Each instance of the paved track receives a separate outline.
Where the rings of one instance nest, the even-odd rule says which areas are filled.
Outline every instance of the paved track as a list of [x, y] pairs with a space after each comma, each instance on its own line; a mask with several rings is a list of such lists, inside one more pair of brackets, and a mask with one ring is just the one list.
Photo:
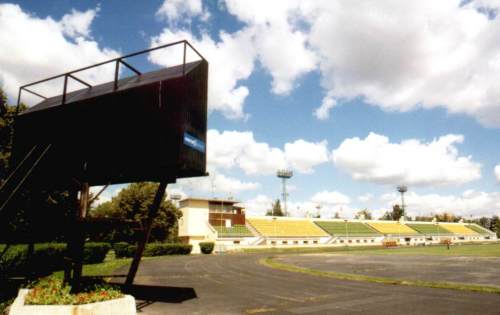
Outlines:
[[216, 255], [176, 257], [146, 261], [141, 264], [136, 283], [145, 287], [135, 295], [153, 301], [139, 301], [140, 314], [372, 314], [499, 314], [500, 295], [449, 290], [396, 286], [337, 280], [275, 270], [262, 266], [258, 262], [262, 255], [242, 255], [233, 254], [221, 256]]

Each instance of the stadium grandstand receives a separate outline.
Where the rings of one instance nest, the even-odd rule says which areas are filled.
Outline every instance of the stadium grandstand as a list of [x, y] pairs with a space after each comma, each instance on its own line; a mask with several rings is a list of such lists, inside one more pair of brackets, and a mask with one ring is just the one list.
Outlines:
[[403, 246], [439, 244], [445, 241], [450, 241], [454, 243], [497, 241], [496, 234], [477, 225], [462, 222], [456, 223], [405, 221], [362, 220], [298, 218], [265, 216], [246, 216], [244, 207], [240, 206], [237, 201], [229, 199], [187, 198], [179, 202], [179, 207], [183, 215], [179, 220], [179, 237], [182, 241], [193, 245], [193, 253], [199, 252], [199, 242], [212, 241], [216, 243], [215, 250], [219, 252], [249, 248], [305, 246], [353, 246], [382, 245], [389, 241]]

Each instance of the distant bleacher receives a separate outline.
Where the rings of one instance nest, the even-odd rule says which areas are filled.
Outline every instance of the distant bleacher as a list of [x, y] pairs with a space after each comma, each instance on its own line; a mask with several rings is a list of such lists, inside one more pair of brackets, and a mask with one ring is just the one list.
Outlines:
[[295, 219], [265, 218], [247, 218], [247, 221], [257, 232], [266, 237], [324, 237], [329, 236], [320, 228], [309, 220], [305, 219]]
[[446, 223], [442, 223], [438, 224], [441, 225], [445, 228], [451, 232], [455, 234], [464, 235], [477, 235], [478, 233], [462, 224]]
[[376, 230], [383, 234], [387, 234], [396, 235], [398, 234], [403, 235], [410, 235], [419, 234], [418, 232], [409, 227], [405, 224], [402, 224], [397, 221], [389, 221], [387, 222], [368, 222], [367, 224], [369, 225]]
[[254, 236], [248, 228], [244, 225], [233, 225], [232, 227], [218, 226], [213, 226], [214, 228], [217, 232], [219, 237], [252, 237]]
[[448, 235], [453, 234], [452, 232], [446, 229], [441, 225], [440, 224], [428, 223], [417, 224], [413, 223], [406, 223], [408, 224], [405, 224], [414, 230], [422, 234], [431, 235]]
[[479, 234], [488, 235], [492, 234], [492, 231], [485, 229], [485, 228], [475, 224], [469, 224], [465, 225], [468, 229], [472, 230], [477, 233]]
[[333, 236], [343, 236], [341, 237], [352, 236], [354, 237], [359, 236], [359, 237], [366, 236], [374, 236], [381, 235], [377, 231], [365, 224], [360, 222], [353, 222], [331, 221], [315, 221], [315, 225], [316, 224], [326, 232]]

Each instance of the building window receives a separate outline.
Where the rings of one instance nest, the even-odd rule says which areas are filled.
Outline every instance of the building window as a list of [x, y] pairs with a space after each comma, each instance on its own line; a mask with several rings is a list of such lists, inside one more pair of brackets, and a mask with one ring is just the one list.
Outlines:
[[372, 238], [371, 242], [374, 243], [374, 240]]
[[296, 244], [300, 243], [296, 240], [292, 243]]
[[352, 240], [348, 240], [348, 243], [352, 243]]
[[272, 246], [273, 245], [276, 245], [276, 241], [271, 241]]
[[288, 244], [288, 241], [282, 241], [282, 244]]
[[365, 243], [367, 243], [369, 241], [365, 239], [364, 242]]
[[344, 240], [340, 240], [340, 243], [344, 243]]
[[303, 241], [303, 244], [308, 244], [308, 241], [304, 240], [306, 241]]
[[240, 241], [239, 240], [235, 240], [234, 239], [233, 244], [240, 244]]
[[316, 240], [313, 241], [314, 244], [318, 244], [318, 241]]
[[360, 242], [359, 238], [357, 241], [356, 239], [356, 243], [360, 243]]

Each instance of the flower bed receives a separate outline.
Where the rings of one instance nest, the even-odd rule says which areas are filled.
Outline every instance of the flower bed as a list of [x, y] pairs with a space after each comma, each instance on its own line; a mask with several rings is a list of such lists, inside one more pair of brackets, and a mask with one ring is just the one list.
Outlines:
[[123, 293], [119, 290], [110, 286], [94, 284], [87, 284], [83, 289], [81, 293], [75, 294], [70, 294], [71, 286], [63, 285], [61, 280], [57, 279], [43, 279], [35, 285], [33, 287], [26, 296], [25, 304], [30, 305], [69, 305], [67, 304], [75, 305], [99, 302], [123, 297]]
[[81, 293], [75, 294], [70, 294], [70, 287], [62, 284], [62, 281], [58, 279], [43, 279], [37, 283], [30, 289], [22, 289], [10, 309], [10, 315], [20, 315], [31, 314], [44, 315], [89, 314], [98, 315], [102, 314], [111, 315], [132, 315], [136, 314], [135, 301], [132, 296], [126, 295], [116, 288], [98, 283], [85, 283]]

